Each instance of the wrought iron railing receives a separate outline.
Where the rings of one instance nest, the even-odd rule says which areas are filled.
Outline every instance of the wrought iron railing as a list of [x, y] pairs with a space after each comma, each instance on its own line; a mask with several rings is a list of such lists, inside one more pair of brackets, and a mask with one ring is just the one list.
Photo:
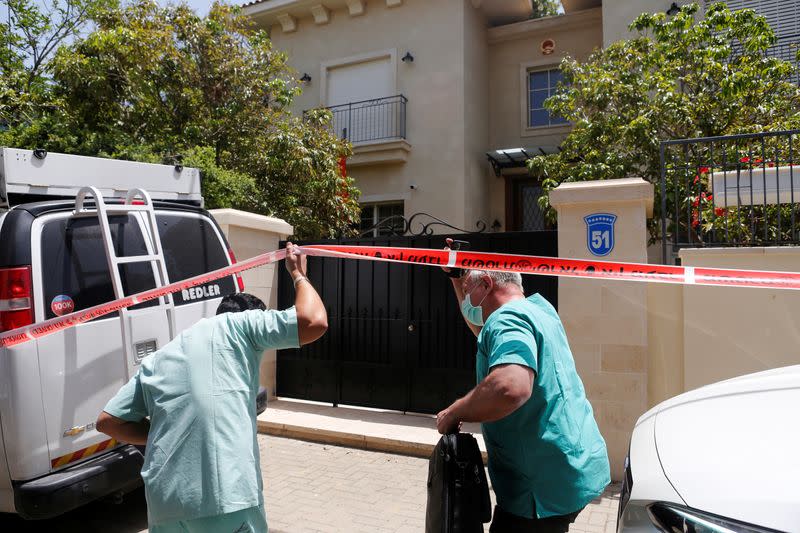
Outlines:
[[406, 116], [407, 98], [402, 95], [348, 103], [329, 107], [333, 115], [332, 125], [336, 134], [352, 143], [357, 143], [390, 139], [406, 139]]
[[785, 131], [664, 141], [661, 145], [661, 228], [664, 258], [668, 258], [667, 247], [671, 243], [675, 250], [683, 247], [766, 246], [800, 245], [800, 130]]
[[477, 234], [484, 233], [487, 229], [486, 223], [481, 220], [477, 220], [474, 231], [457, 227], [428, 213], [418, 212], [407, 218], [400, 215], [396, 215], [385, 218], [369, 228], [360, 231], [358, 238], [371, 237], [377, 232], [378, 236], [433, 236], [436, 229], [445, 229], [454, 230], [458, 233], [469, 234]]

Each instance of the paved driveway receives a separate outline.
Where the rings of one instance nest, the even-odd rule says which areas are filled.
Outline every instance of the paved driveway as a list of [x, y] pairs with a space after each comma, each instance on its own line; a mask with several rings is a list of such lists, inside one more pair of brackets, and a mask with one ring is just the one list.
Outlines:
[[[259, 436], [265, 485], [265, 498], [271, 533], [347, 532], [352, 533], [418, 533], [424, 531], [428, 460], [423, 459], [298, 441], [275, 437]], [[604, 495], [585, 509], [570, 530], [575, 532], [598, 533], [614, 533], [619, 489], [613, 485]]]
[[[268, 519], [271, 533], [332, 533], [336, 532], [359, 533], [423, 533], [426, 496], [427, 460], [423, 459], [259, 435]], [[38, 522], [25, 522], [11, 515], [0, 515], [0, 532], [61, 532], [66, 533], [93, 532], [137, 533], [146, 531], [146, 509], [143, 494], [140, 490], [128, 496], [121, 505], [105, 502], [97, 502], [53, 520]], [[618, 488], [612, 488], [583, 512], [570, 530], [574, 532], [597, 533], [614, 533]]]

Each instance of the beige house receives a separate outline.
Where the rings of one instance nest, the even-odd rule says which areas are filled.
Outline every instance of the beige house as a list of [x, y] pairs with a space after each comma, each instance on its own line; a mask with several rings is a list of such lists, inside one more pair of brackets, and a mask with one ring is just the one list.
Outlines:
[[[466, 230], [473, 230], [480, 220], [496, 231], [542, 229], [543, 221], [536, 201], [541, 191], [536, 179], [528, 175], [523, 162], [531, 155], [554, 151], [571, 127], [541, 106], [560, 80], [559, 63], [566, 56], [585, 60], [593, 51], [629, 36], [628, 25], [643, 12], [670, 12], [691, 0], [562, 0], [564, 14], [531, 20], [532, 0], [254, 0], [242, 9], [259, 26], [268, 30], [276, 48], [286, 52], [305, 90], [294, 104], [296, 114], [315, 107], [332, 107], [335, 131], [352, 142], [355, 154], [348, 160], [348, 169], [362, 192], [362, 230], [389, 216], [428, 213]], [[793, 39], [800, 31], [797, 2], [770, 0], [726, 0], [731, 9], [752, 8], [766, 17], [780, 39]], [[695, 0], [702, 9], [717, 0]]]
[[258, 0], [245, 6], [244, 11], [260, 26], [268, 30], [276, 48], [285, 52], [304, 84], [304, 92], [295, 102], [295, 112], [320, 106], [333, 108], [335, 130], [354, 144], [354, 154], [348, 161], [348, 169], [362, 192], [362, 228], [367, 228], [390, 215], [430, 213], [459, 228], [474, 229], [479, 220], [500, 231], [538, 229], [544, 224], [536, 204], [539, 188], [523, 167], [527, 155], [554, 151], [570, 126], [541, 107], [560, 79], [559, 62], [566, 56], [584, 59], [594, 50], [623, 36], [630, 20], [643, 11], [668, 9], [670, 2], [663, 0], [564, 0], [564, 15], [531, 20], [531, 0]]
[[[305, 91], [297, 103], [297, 112], [317, 106], [334, 106], [337, 130], [353, 141], [355, 152], [348, 167], [363, 192], [365, 228], [390, 214], [427, 212], [468, 230], [480, 219], [500, 230], [534, 229], [542, 225], [536, 208], [537, 184], [523, 166], [527, 155], [555, 149], [570, 127], [540, 108], [559, 78], [558, 65], [564, 56], [581, 58], [628, 35], [627, 25], [641, 12], [673, 12], [673, 2], [665, 0], [562, 0], [565, 14], [531, 21], [529, 0], [264, 0], [247, 6], [244, 11], [269, 31], [277, 48], [288, 52], [291, 63], [306, 80]], [[668, 285], [574, 279], [559, 280], [559, 309], [577, 366], [609, 450], [614, 479], [621, 475], [633, 425], [644, 411], [667, 398], [702, 385], [756, 371], [799, 363], [797, 344], [800, 332], [796, 298], [790, 291]], [[635, 178], [562, 185], [550, 198], [559, 215], [558, 249], [561, 257], [593, 260], [587, 249], [585, 216], [600, 212], [617, 214], [617, 245], [606, 258], [611, 261], [647, 263], [646, 219], [653, 215], [653, 185]], [[679, 255], [684, 266], [800, 271], [800, 247], [682, 249]], [[782, 43], [793, 43], [800, 34], [800, 2], [779, 0], [728, 0], [730, 8], [752, 7], [767, 17]]]

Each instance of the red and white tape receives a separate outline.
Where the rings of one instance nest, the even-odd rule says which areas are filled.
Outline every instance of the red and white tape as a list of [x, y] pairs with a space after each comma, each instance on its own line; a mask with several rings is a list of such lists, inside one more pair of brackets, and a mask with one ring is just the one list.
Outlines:
[[223, 268], [164, 286], [125, 297], [38, 323], [8, 331], [0, 334], [0, 348], [14, 346], [43, 337], [48, 335], [140, 303], [156, 299], [169, 294], [200, 285], [247, 270], [285, 259], [285, 249], [266, 253]]
[[[788, 272], [718, 269], [571, 259], [471, 251], [455, 251], [409, 248], [332, 245], [308, 245], [300, 249], [309, 256], [393, 262], [430, 266], [517, 272], [526, 274], [595, 279], [698, 285], [784, 289], [800, 290], [800, 273]], [[91, 320], [128, 307], [247, 270], [279, 261], [285, 258], [285, 250], [277, 250], [198, 276], [24, 327], [0, 334], [0, 348], [18, 345]]]
[[313, 245], [302, 248], [308, 255], [349, 259], [362, 259], [434, 266], [443, 266], [485, 270], [518, 272], [524, 274], [597, 279], [696, 285], [784, 289], [800, 290], [800, 273], [791, 272], [721, 269], [572, 259], [472, 251], [455, 251], [407, 248], [329, 245]]

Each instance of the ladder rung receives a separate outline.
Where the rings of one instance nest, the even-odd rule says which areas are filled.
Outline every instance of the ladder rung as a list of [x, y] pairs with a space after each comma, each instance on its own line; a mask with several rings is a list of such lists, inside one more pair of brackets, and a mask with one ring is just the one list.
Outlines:
[[[106, 214], [110, 215], [117, 214], [125, 214], [135, 212], [147, 211], [150, 206], [144, 205], [106, 205]], [[85, 206], [81, 211], [75, 212], [73, 216], [99, 216], [99, 211], [94, 207], [85, 208]]]
[[116, 264], [124, 264], [142, 262], [146, 262], [159, 261], [163, 259], [158, 255], [139, 255], [137, 256], [133, 256], [117, 257], [113, 259]]
[[[147, 311], [155, 311], [159, 310], [174, 311], [175, 309], [174, 303], [172, 304], [161, 304], [149, 306], [141, 309], [126, 309], [123, 311], [137, 313]], [[143, 302], [139, 302], [141, 303], [135, 305], [139, 305]]]
[[152, 206], [139, 204], [135, 205], [121, 204], [107, 204], [106, 209], [107, 213], [112, 214], [116, 214], [133, 212], [144, 211], [148, 211]]
[[149, 309], [156, 310], [161, 309], [170, 310], [174, 310], [174, 304], [172, 304], [166, 303], [168, 304], [160, 304], [146, 308]]

